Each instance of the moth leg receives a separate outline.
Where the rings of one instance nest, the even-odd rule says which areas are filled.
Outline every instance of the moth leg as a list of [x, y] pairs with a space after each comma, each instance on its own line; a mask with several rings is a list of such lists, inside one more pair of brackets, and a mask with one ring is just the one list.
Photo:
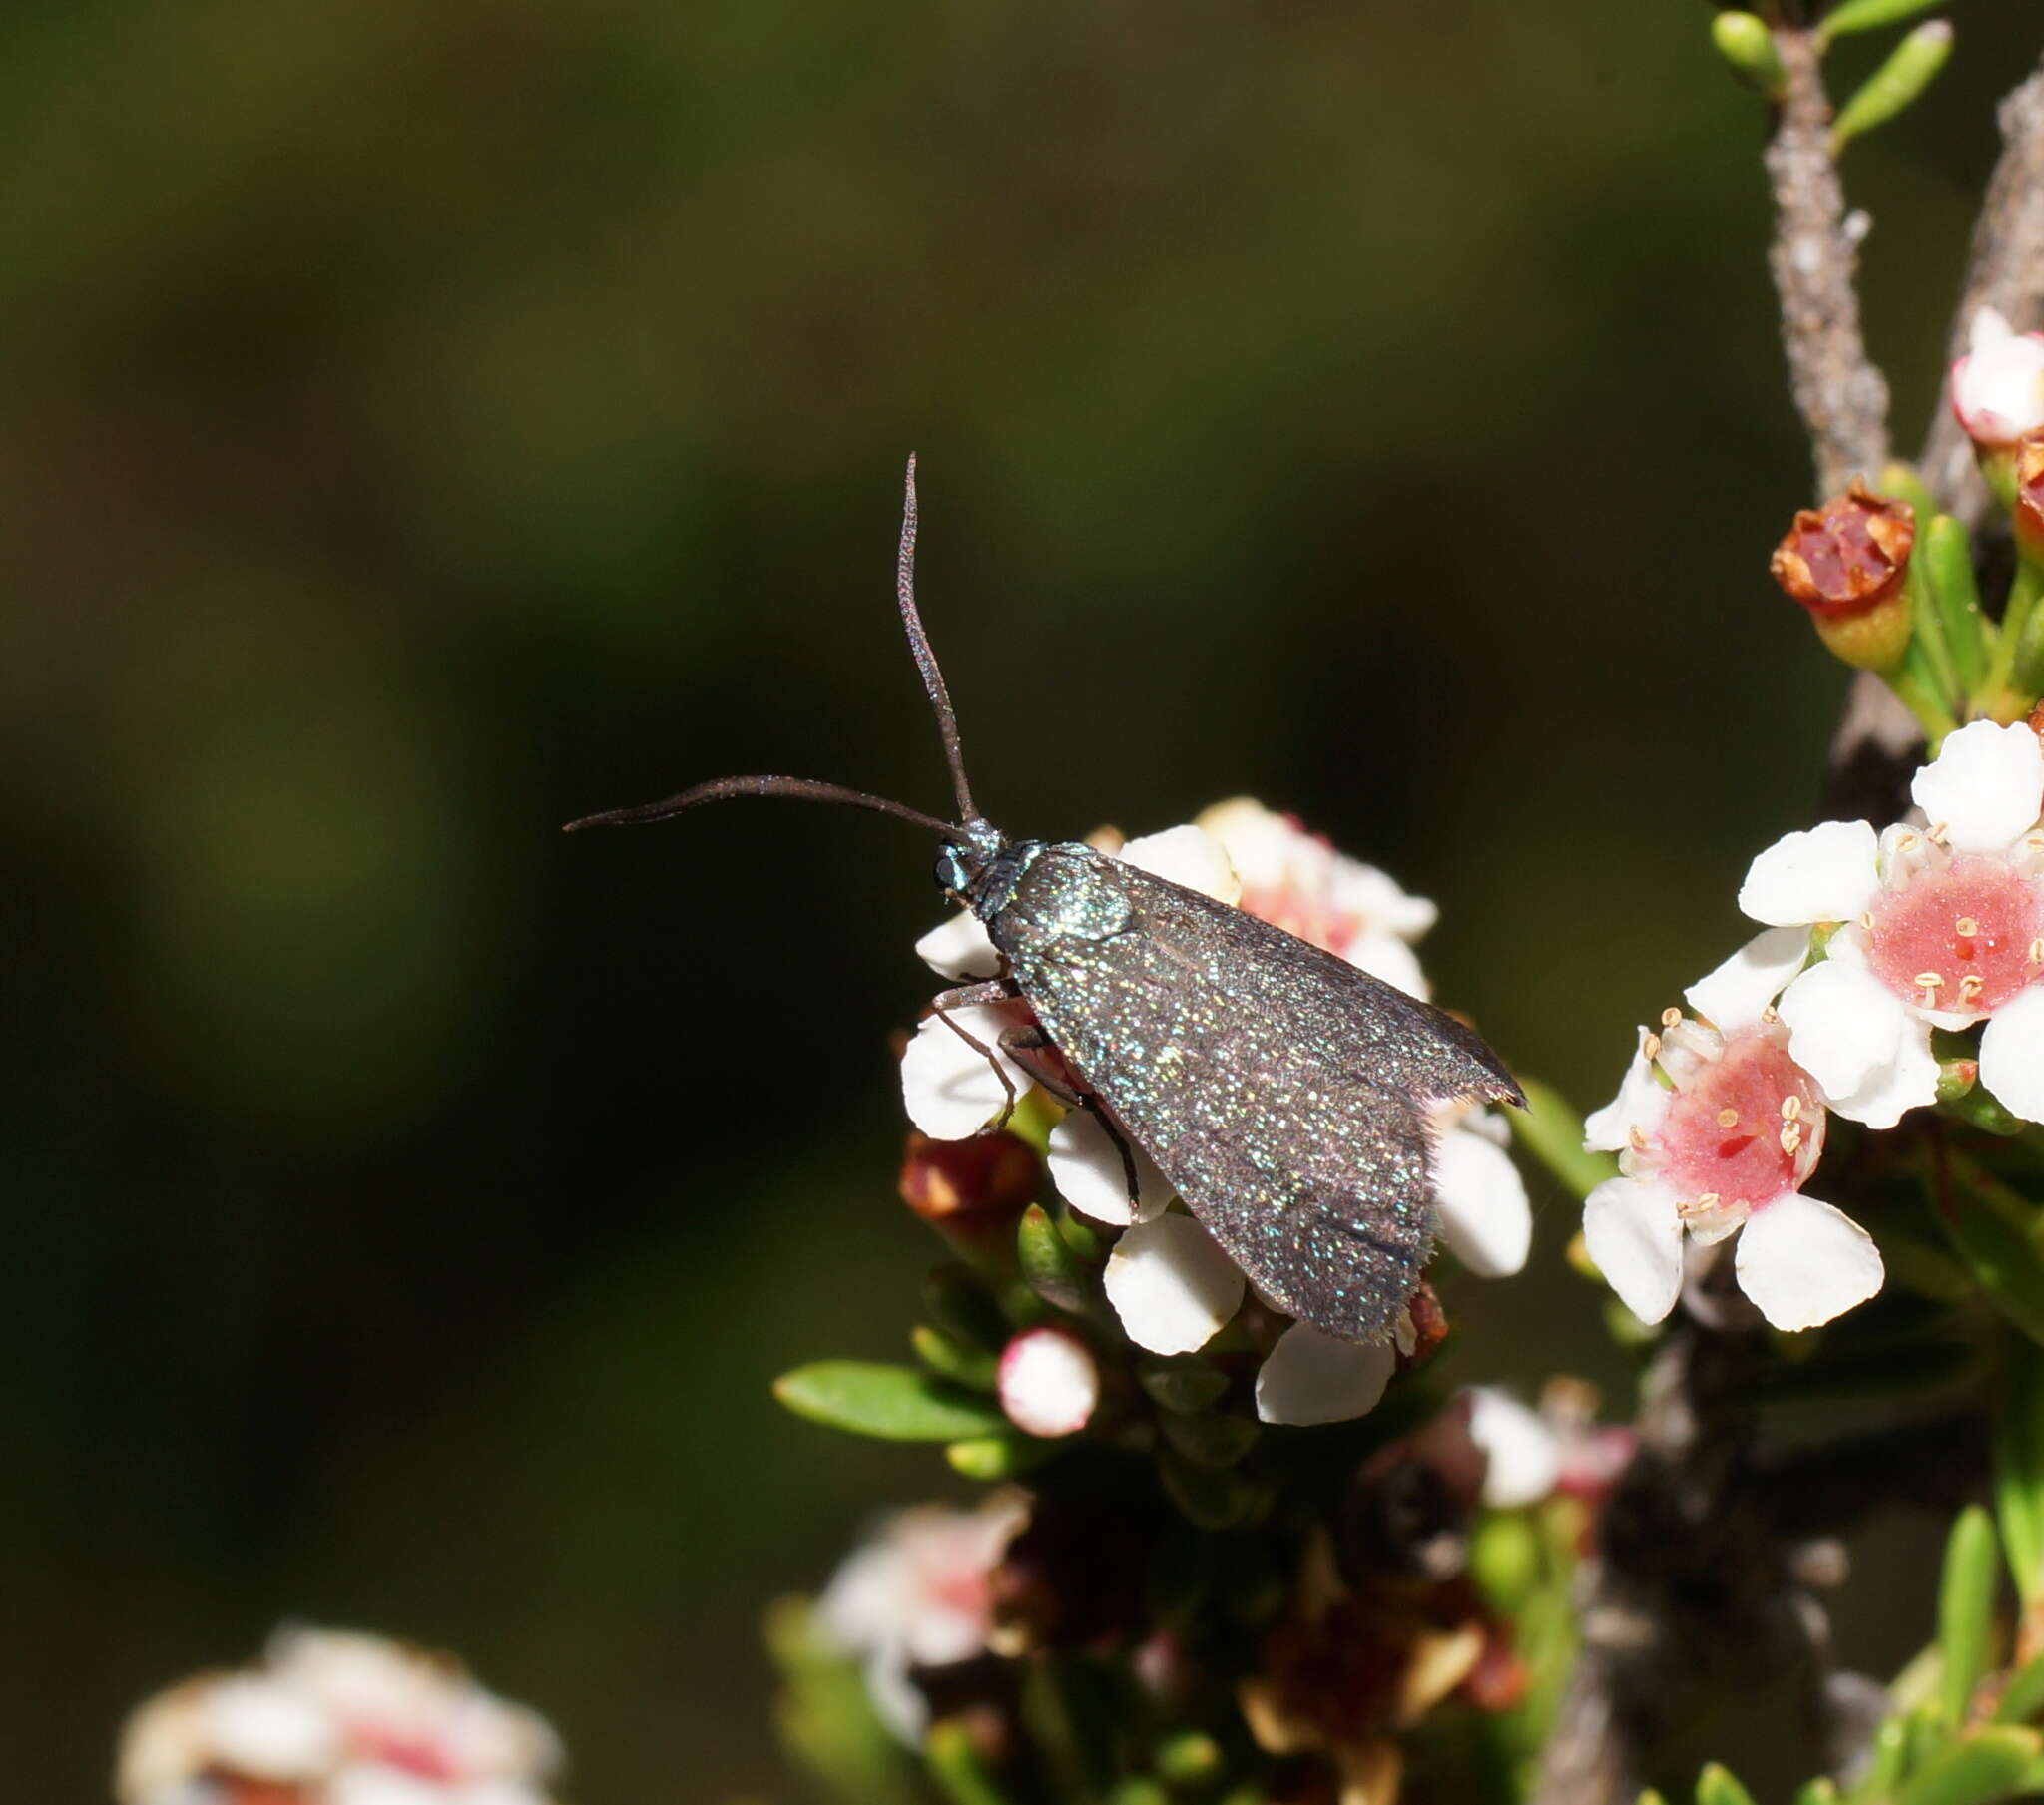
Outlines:
[[[954, 1034], [992, 1067], [1004, 1093], [1004, 1103], [998, 1119], [989, 1126], [994, 1132], [1005, 1128], [1020, 1101], [1013, 1083], [995, 1050], [962, 1027], [949, 1013], [949, 1009], [1011, 1001], [1020, 994], [1010, 979], [993, 979], [956, 987], [942, 993], [932, 1000], [932, 1013]], [[1005, 1033], [1000, 1039], [1004, 1044], [1007, 1038]]]
[[1000, 1047], [1040, 1086], [1068, 1107], [1086, 1111], [1099, 1123], [1120, 1155], [1132, 1211], [1139, 1201], [1139, 1184], [1132, 1148], [1097, 1097], [1079, 1091], [1047, 1063], [1032, 1057], [1052, 1047], [1052, 1041], [1039, 1024], [1011, 1028], [1000, 1037]]

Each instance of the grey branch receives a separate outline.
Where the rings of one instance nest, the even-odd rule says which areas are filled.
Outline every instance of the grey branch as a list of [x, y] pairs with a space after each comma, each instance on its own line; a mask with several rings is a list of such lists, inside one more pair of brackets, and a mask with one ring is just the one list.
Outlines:
[[1817, 46], [1805, 31], [1784, 28], [1774, 34], [1786, 77], [1776, 130], [1764, 157], [1774, 193], [1777, 221], [1770, 260], [1779, 298], [1791, 392], [1811, 441], [1819, 497], [1837, 494], [1855, 474], [1873, 480], [1887, 456], [1887, 383], [1865, 353], [1855, 286], [1856, 250], [1829, 137], [1831, 113], [1822, 84]]
[[[2044, 61], [2035, 73], [2006, 97], [1997, 113], [2004, 145], [1975, 226], [1965, 285], [1952, 323], [1947, 363], [1966, 353], [1972, 319], [1981, 306], [1993, 306], [2019, 330], [2044, 328]], [[1919, 460], [1925, 482], [1942, 507], [1973, 527], [1985, 514], [1988, 498], [1978, 476], [1971, 445], [1948, 406], [1940, 405]]]

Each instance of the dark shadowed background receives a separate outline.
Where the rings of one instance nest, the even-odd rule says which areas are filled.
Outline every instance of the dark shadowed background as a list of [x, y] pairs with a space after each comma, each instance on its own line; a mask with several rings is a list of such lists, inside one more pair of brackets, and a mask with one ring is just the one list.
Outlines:
[[[944, 776], [888, 597], [901, 460], [924, 459], [924, 596], [988, 812], [1032, 835], [1162, 827], [1244, 789], [1292, 809], [1443, 904], [1428, 966], [1512, 1060], [1594, 1104], [1614, 1087], [1632, 1025], [1731, 948], [1743, 861], [1808, 812], [1842, 678], [1765, 578], [1765, 555], [1809, 481], [1772, 330], [1758, 106], [1724, 75], [1687, 0], [860, 4], [850, 0], [357, 0], [338, 7], [99, 0], [16, 11], [0, 31], [0, 559], [4, 1277], [0, 1330], [0, 1746], [21, 1799], [98, 1800], [125, 1705], [194, 1666], [241, 1658], [286, 1612], [447, 1644], [563, 1727], [587, 1803], [794, 1795], [772, 1756], [757, 1611], [777, 1588], [816, 1583], [865, 1512], [936, 1488], [934, 1456], [837, 1441], [777, 1414], [766, 1380], [801, 1357], [897, 1353], [929, 1245], [891, 1197], [900, 1124], [887, 1043], [932, 987], [909, 944], [937, 915], [926, 843], [884, 820], [783, 806], [733, 807], [659, 830], [562, 840], [561, 819], [735, 769], [796, 770], [941, 807]], [[1996, 96], [2036, 54], [2034, 9], [1974, 0], [1933, 99], [1849, 159], [1870, 208], [1869, 316], [1912, 442], [1927, 411]], [[1560, 1266], [1574, 1211], [1544, 1190], [1534, 1273], [1455, 1294], [1472, 1376], [1571, 1366], [1617, 1381], [1589, 1292]], [[1920, 1632], [1927, 1579], [1898, 1569], [1883, 1587], [1897, 1648]]]

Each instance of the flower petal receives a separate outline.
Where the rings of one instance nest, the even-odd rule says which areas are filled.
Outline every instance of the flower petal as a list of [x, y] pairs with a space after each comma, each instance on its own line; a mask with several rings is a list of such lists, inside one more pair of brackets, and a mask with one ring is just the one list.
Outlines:
[[1670, 1313], [1680, 1292], [1683, 1272], [1682, 1231], [1675, 1192], [1656, 1182], [1617, 1176], [1597, 1186], [1585, 1200], [1584, 1233], [1590, 1258], [1628, 1309], [1646, 1323], [1660, 1322]]
[[1465, 1391], [1469, 1402], [1468, 1433], [1488, 1458], [1481, 1496], [1486, 1505], [1500, 1509], [1519, 1508], [1539, 1502], [1553, 1493], [1560, 1477], [1561, 1455], [1559, 1439], [1539, 1414], [1503, 1390], [1478, 1385]]
[[1792, 1331], [1818, 1326], [1874, 1295], [1882, 1285], [1884, 1269], [1879, 1251], [1866, 1231], [1831, 1205], [1791, 1191], [1758, 1209], [1743, 1228], [1736, 1250], [1736, 1273], [1742, 1289], [1775, 1328]]
[[1279, 1338], [1258, 1373], [1255, 1391], [1258, 1417], [1268, 1423], [1305, 1426], [1349, 1420], [1367, 1414], [1380, 1399], [1396, 1364], [1396, 1351], [1387, 1343], [1360, 1344], [1337, 1340], [1303, 1323], [1296, 1323]]
[[1225, 849], [1216, 838], [1197, 825], [1186, 824], [1128, 841], [1116, 856], [1142, 870], [1233, 905], [1241, 898], [1242, 886]]
[[1896, 1058], [1910, 1026], [1903, 1002], [1863, 968], [1826, 961], [1795, 977], [1782, 997], [1778, 1011], [1789, 1030], [1789, 1055], [1811, 1075], [1832, 1100], [1852, 1095]]
[[1817, 922], [1851, 920], [1864, 909], [1877, 888], [1876, 836], [1869, 822], [1832, 822], [1788, 835], [1754, 859], [1738, 897], [1738, 907], [1752, 919], [1774, 926], [1806, 925]]
[[1979, 719], [1948, 735], [1936, 759], [1915, 773], [1910, 792], [1933, 828], [1944, 827], [1950, 843], [1958, 849], [1979, 851], [2003, 848], [2034, 826], [2044, 805], [2044, 747], [2028, 725], [2002, 725]]
[[1413, 948], [1395, 934], [1372, 929], [1358, 935], [1339, 951], [1341, 956], [1359, 969], [1422, 1001], [1430, 998], [1431, 988]]
[[[904, 1108], [918, 1130], [936, 1139], [967, 1139], [1006, 1108], [1008, 1095], [999, 1076], [1005, 1071], [1018, 1099], [1033, 1083], [1009, 1056], [995, 1051], [991, 1059], [975, 1050], [941, 1017], [932, 1014], [921, 1023], [903, 1055], [900, 1068]], [[1020, 1023], [1020, 1005], [976, 1005], [948, 1010], [949, 1021], [991, 1049], [996, 1049], [1000, 1035]]]
[[1247, 1286], [1243, 1274], [1199, 1223], [1185, 1215], [1169, 1214], [1126, 1230], [1110, 1255], [1102, 1277], [1105, 1291], [1131, 1341], [1151, 1352], [1166, 1355], [1197, 1351], [1227, 1322], [1241, 1304]]
[[1935, 1099], [1939, 1065], [1931, 1052], [1928, 1023], [1908, 1023], [1892, 1060], [1874, 1069], [1853, 1092], [1826, 1099], [1832, 1112], [1873, 1128], [1892, 1128], [1908, 1110], [1931, 1104]]
[[915, 951], [933, 971], [954, 982], [990, 977], [999, 972], [1001, 957], [989, 939], [983, 923], [968, 909], [962, 909], [915, 942]]
[[2029, 1122], [2044, 1123], [2044, 983], [2033, 983], [1994, 1013], [1983, 1032], [1980, 1049], [1979, 1080], [2007, 1110]]
[[1799, 971], [1808, 954], [1809, 934], [1803, 926], [1766, 928], [1705, 977], [1689, 987], [1683, 994], [1694, 1010], [1724, 1032], [1759, 1021], [1762, 1011]]
[[1054, 1187], [1072, 1208], [1097, 1221], [1115, 1226], [1155, 1219], [1170, 1203], [1174, 1189], [1146, 1153], [1131, 1143], [1130, 1150], [1137, 1182], [1136, 1208], [1132, 1214], [1127, 1171], [1120, 1150], [1102, 1122], [1089, 1110], [1073, 1109], [1053, 1128], [1048, 1138], [1046, 1161]]
[[[1672, 1095], [1655, 1078], [1652, 1064], [1641, 1051], [1636, 1053], [1613, 1101], [1585, 1118], [1585, 1148], [1594, 1151], [1619, 1151], [1630, 1145], [1630, 1131], [1637, 1128], [1643, 1135], [1651, 1135], [1667, 1113]], [[1643, 1048], [1649, 1031], [1643, 1027], [1637, 1031]]]
[[1510, 1157], [1481, 1133], [1457, 1128], [1442, 1134], [1434, 1147], [1431, 1166], [1437, 1217], [1441, 1236], [1465, 1267], [1478, 1277], [1497, 1278], [1515, 1274], [1524, 1266], [1530, 1246], [1532, 1228], [1530, 1206], [1521, 1176]]

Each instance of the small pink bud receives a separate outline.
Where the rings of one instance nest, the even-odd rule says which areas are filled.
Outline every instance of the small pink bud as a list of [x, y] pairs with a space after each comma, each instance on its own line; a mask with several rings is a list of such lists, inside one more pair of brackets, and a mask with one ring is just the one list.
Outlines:
[[936, 1140], [912, 1130], [907, 1136], [897, 1188], [914, 1213], [943, 1230], [970, 1230], [983, 1225], [1004, 1228], [1013, 1223], [1038, 1192], [1042, 1167], [1035, 1150], [1017, 1136], [1002, 1129], [955, 1141]]
[[1970, 352], [1952, 365], [1950, 384], [1952, 407], [1962, 427], [1984, 451], [2004, 450], [2028, 432], [2044, 426], [2044, 333], [2017, 333], [1996, 310], [1982, 307], [1972, 322]]
[[1002, 1410], [1019, 1429], [1037, 1437], [1054, 1438], [1075, 1434], [1086, 1426], [1099, 1402], [1101, 1381], [1098, 1366], [1088, 1344], [1073, 1330], [1054, 1324], [1027, 1329], [1014, 1336], [1004, 1349], [998, 1366], [997, 1389]]
[[2031, 560], [2044, 561], [2044, 430], [2027, 435], [2016, 444], [2013, 457], [2014, 487], [2014, 537]]

